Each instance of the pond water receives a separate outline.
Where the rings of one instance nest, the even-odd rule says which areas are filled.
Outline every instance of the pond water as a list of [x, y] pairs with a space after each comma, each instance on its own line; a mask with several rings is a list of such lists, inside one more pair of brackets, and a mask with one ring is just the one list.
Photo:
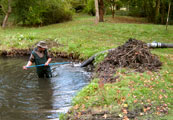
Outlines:
[[[80, 68], [78, 64], [67, 64], [61, 65], [51, 66], [53, 73], [53, 77], [49, 79], [40, 79], [38, 78], [34, 68], [30, 68], [27, 70], [23, 70], [21, 67], [27, 63], [27, 58], [5, 58], [0, 57], [0, 120], [58, 120], [59, 113], [63, 113], [67, 112], [71, 105], [71, 101], [78, 91], [88, 84], [90, 76], [90, 74], [86, 69]], [[56, 62], [66, 62], [62, 60], [56, 60]]]

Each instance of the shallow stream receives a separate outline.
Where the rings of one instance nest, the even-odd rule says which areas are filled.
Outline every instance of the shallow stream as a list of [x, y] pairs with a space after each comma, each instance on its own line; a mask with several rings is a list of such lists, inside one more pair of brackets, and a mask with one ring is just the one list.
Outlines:
[[[28, 58], [8, 58], [0, 57], [0, 120], [58, 120], [59, 114], [67, 112], [71, 105], [71, 101], [78, 91], [88, 84], [90, 75], [90, 72], [84, 69], [79, 67], [79, 65], [74, 63], [72, 64], [68, 64], [52, 66], [51, 68], [53, 72], [53, 78], [47, 79], [40, 79], [38, 78], [34, 68], [30, 68], [27, 70], [22, 70], [22, 66], [26, 64]], [[55, 62], [63, 62], [66, 60], [60, 59]]]

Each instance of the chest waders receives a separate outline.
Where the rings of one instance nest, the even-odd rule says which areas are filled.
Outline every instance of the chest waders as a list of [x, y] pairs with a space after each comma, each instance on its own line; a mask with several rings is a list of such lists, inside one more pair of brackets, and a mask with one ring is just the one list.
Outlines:
[[[47, 79], [48, 78], [52, 77], [52, 75], [51, 71], [50, 66], [41, 66], [36, 68], [37, 74], [39, 78], [44, 78], [45, 75]], [[48, 59], [47, 58], [47, 52], [46, 50], [43, 57], [39, 57], [35, 52], [34, 50], [32, 53], [34, 55], [35, 63], [36, 65], [45, 64], [46, 63]]]

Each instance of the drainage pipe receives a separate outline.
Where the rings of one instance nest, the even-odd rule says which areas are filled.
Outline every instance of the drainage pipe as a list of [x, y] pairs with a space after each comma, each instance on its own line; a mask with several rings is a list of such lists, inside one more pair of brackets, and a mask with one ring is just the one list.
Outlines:
[[114, 49], [109, 49], [95, 54], [88, 59], [82, 63], [80, 67], [85, 67], [91, 63], [92, 63], [92, 62], [95, 58], [97, 56], [100, 54], [101, 54], [115, 50], [117, 48], [112, 48]]
[[147, 46], [150, 48], [173, 48], [173, 44], [169, 43], [161, 43], [157, 42], [153, 42], [151, 43], [147, 43]]

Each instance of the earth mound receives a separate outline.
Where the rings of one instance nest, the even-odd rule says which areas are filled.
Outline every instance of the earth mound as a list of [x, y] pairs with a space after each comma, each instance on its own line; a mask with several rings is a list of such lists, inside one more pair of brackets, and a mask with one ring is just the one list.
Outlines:
[[98, 77], [102, 79], [105, 82], [115, 82], [118, 77], [114, 77], [114, 73], [115, 74], [117, 69], [120, 68], [124, 67], [134, 69], [138, 72], [151, 71], [157, 71], [161, 68], [162, 64], [156, 55], [152, 54], [147, 46], [147, 44], [141, 41], [135, 39], [131, 39], [131, 37], [125, 44], [109, 52], [107, 56], [105, 57], [104, 61], [99, 64], [97, 69], [96, 70], [97, 74], [98, 72]]

